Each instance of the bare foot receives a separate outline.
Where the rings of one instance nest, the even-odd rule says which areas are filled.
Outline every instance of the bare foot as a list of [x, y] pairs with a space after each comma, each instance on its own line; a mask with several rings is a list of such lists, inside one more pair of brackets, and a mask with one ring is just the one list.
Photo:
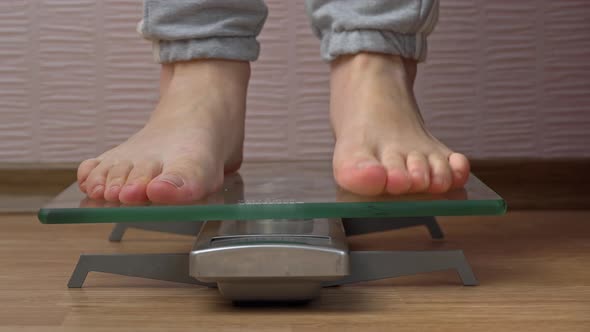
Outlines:
[[429, 133], [425, 127], [417, 105], [413, 91], [413, 83], [416, 71], [416, 64], [400, 57], [380, 54], [361, 53], [356, 55], [341, 57], [332, 63], [331, 84], [331, 119], [336, 138], [336, 143], [333, 161], [335, 179], [340, 186], [355, 193], [366, 195], [376, 195], [384, 193], [397, 194], [425, 192], [440, 193], [463, 186], [467, 181], [470, 169], [469, 162], [463, 154], [455, 153]]
[[194, 201], [218, 189], [223, 183], [224, 173], [235, 171], [241, 166], [244, 134], [245, 100], [250, 72], [249, 62], [214, 60], [200, 60], [163, 66], [161, 80], [161, 99], [145, 127], [125, 142], [97, 157], [82, 162], [78, 170], [78, 180], [81, 189], [92, 199], [105, 199], [112, 202], [137, 203], [149, 200], [158, 203], [180, 203]]

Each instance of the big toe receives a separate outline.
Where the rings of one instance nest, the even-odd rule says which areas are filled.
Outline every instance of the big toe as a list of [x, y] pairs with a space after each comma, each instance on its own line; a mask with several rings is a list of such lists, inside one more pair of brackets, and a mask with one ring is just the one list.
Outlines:
[[[171, 204], [188, 203], [202, 198], [215, 189], [220, 181], [219, 169], [223, 169], [222, 167], [212, 168], [205, 168], [197, 162], [187, 161], [183, 161], [170, 165], [165, 165], [162, 174], [153, 179], [147, 186], [147, 196], [150, 201], [157, 203]], [[221, 180], [224, 175], [221, 171]]]
[[335, 156], [334, 161], [334, 173], [336, 181], [341, 187], [351, 192], [362, 195], [372, 196], [381, 194], [384, 192], [387, 180], [387, 172], [384, 166], [373, 156], [369, 153], [357, 153], [355, 157], [348, 158]]

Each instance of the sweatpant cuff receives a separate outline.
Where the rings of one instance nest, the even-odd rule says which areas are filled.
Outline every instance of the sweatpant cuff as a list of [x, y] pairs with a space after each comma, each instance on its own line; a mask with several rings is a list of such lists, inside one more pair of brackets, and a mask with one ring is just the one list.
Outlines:
[[161, 40], [153, 41], [153, 51], [155, 61], [159, 63], [167, 63], [199, 59], [210, 58], [229, 60], [248, 61], [254, 61], [258, 58], [260, 51], [260, 47], [258, 42], [255, 37], [216, 37], [214, 38], [207, 38], [184, 40], [177, 40], [169, 41]]
[[330, 32], [326, 31], [321, 34], [321, 55], [324, 60], [331, 61], [342, 55], [355, 54], [361, 52], [371, 52], [398, 55], [404, 58], [413, 59], [420, 62], [425, 60], [427, 51], [426, 35], [421, 33], [415, 34], [404, 34], [388, 31], [366, 30], [351, 30], [349, 31]]

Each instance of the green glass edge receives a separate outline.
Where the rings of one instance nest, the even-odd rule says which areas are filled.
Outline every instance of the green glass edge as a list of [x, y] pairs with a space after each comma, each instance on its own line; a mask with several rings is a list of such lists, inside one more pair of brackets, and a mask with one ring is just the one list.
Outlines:
[[[130, 207], [116, 208], [50, 208], [42, 208], [37, 215], [42, 224], [113, 223], [198, 221], [215, 220], [295, 219], [316, 218], [369, 218], [392, 217], [443, 216], [492, 215], [500, 215], [505, 213], [507, 209], [506, 202], [502, 199], [496, 200], [475, 200], [467, 202], [463, 201], [373, 202], [374, 203], [359, 202], [342, 204], [340, 203], [272, 204], [217, 205], [197, 206], [183, 206], [181, 210], [176, 206]], [[198, 219], [190, 215], [199, 215]]]

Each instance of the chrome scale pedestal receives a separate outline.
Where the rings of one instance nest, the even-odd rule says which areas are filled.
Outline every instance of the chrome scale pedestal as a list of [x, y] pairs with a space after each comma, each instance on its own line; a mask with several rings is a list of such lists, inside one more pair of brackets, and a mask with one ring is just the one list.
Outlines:
[[188, 235], [198, 234], [191, 253], [151, 254], [115, 254], [101, 255], [85, 254], [81, 256], [68, 284], [70, 288], [82, 287], [87, 274], [91, 271], [217, 287], [223, 297], [236, 302], [261, 301], [307, 301], [319, 296], [320, 288], [443, 270], [455, 270], [464, 285], [477, 285], [478, 282], [461, 250], [433, 251], [349, 251], [347, 244], [346, 235], [356, 235], [417, 226], [426, 226], [433, 238], [440, 239], [443, 235], [434, 217], [410, 217], [389, 219], [321, 219], [299, 220], [237, 220], [194, 222], [148, 223], [121, 223], [114, 226], [110, 241], [121, 241], [126, 229], [132, 228]]

